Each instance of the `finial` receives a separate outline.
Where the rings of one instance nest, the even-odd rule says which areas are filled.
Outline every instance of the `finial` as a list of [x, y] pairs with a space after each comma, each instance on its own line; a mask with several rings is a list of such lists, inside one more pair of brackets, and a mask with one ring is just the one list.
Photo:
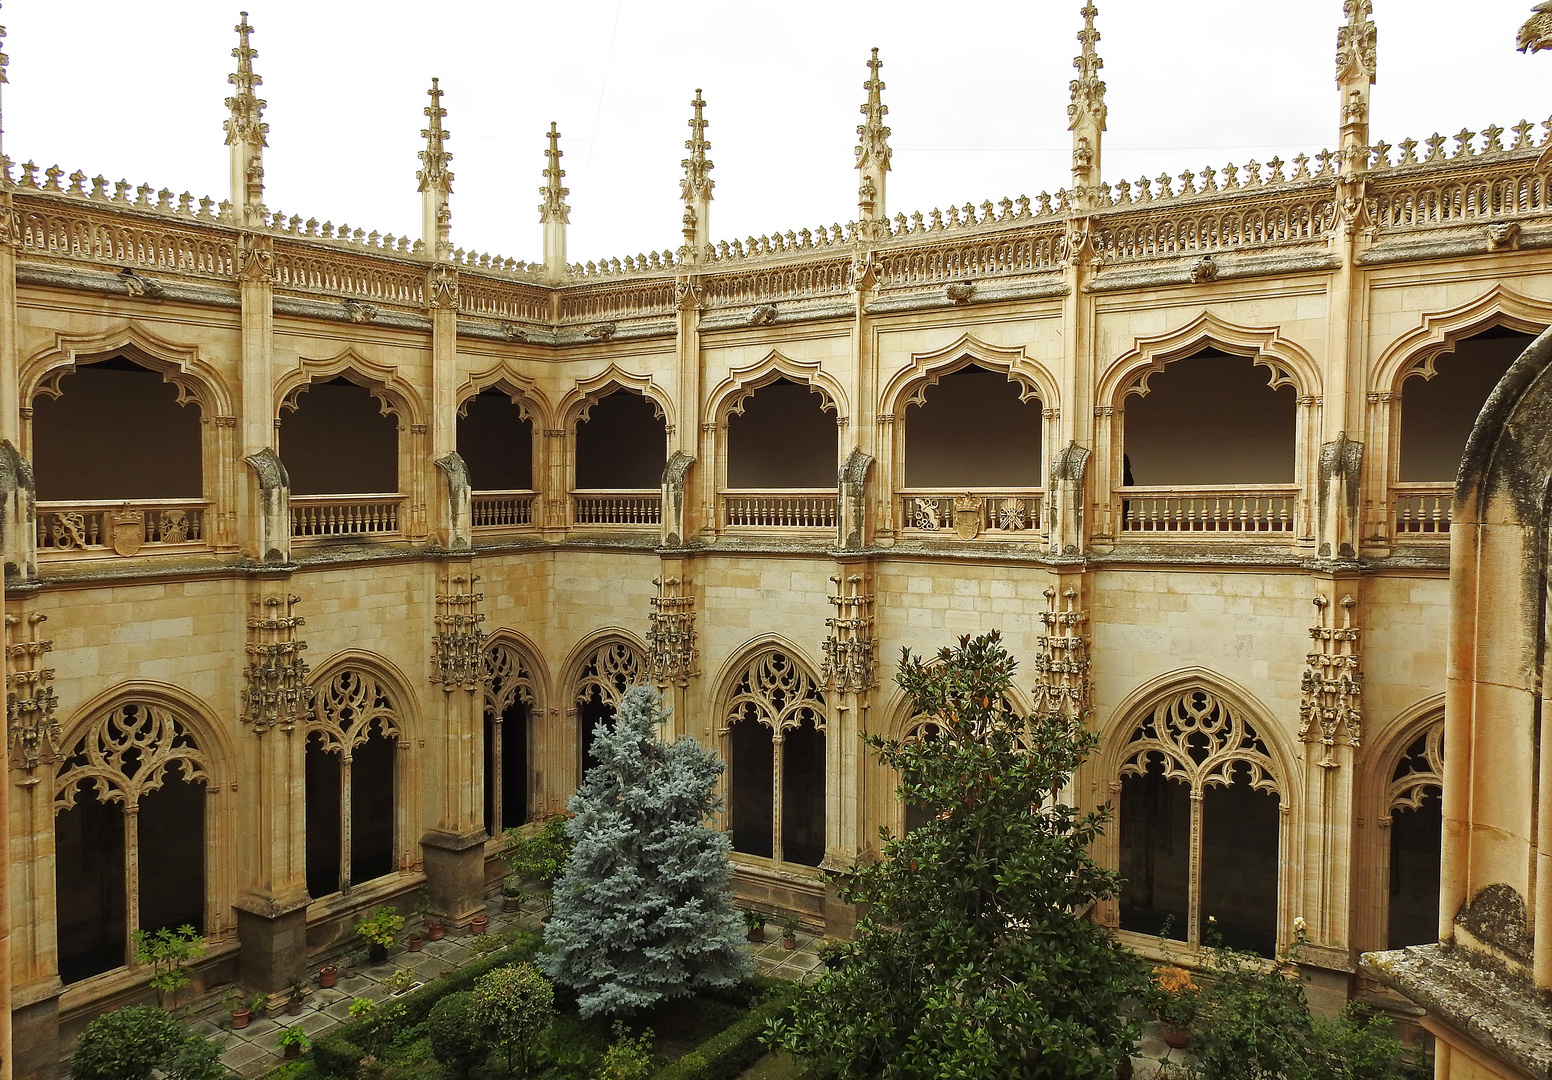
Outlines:
[[1364, 79], [1371, 84], [1376, 80], [1376, 28], [1372, 20], [1372, 0], [1344, 0], [1343, 9], [1347, 22], [1338, 31], [1336, 66], [1337, 81], [1342, 84]]
[[862, 86], [868, 93], [867, 103], [860, 110], [866, 122], [856, 128], [861, 141], [855, 150], [858, 168], [866, 169], [869, 164], [875, 164], [880, 171], [887, 171], [890, 167], [891, 150], [887, 142], [891, 130], [882, 122], [889, 108], [881, 103], [881, 92], [886, 85], [878, 78], [882, 63], [879, 59], [879, 49], [874, 47], [869, 61], [870, 77]]
[[262, 112], [266, 102], [256, 97], [253, 89], [262, 84], [262, 78], [254, 73], [252, 61], [259, 53], [250, 46], [249, 39], [253, 30], [244, 11], [239, 24], [234, 28], [239, 35], [239, 44], [230, 54], [238, 60], [237, 71], [228, 77], [228, 82], [236, 88], [236, 93], [224, 101], [232, 114], [225, 123], [227, 145], [256, 142], [260, 146], [266, 146], [268, 125], [262, 122]]
[[[1552, 48], [1552, 0], [1544, 0], [1534, 6], [1532, 15], [1522, 26], [1518, 34], [1517, 45], [1518, 51], [1524, 53], [1528, 51], [1532, 53], [1545, 49]], [[3, 81], [3, 71], [0, 71], [0, 81]], [[3, 65], [3, 57], [0, 57], [0, 65]]]
[[433, 189], [446, 193], [451, 191], [451, 183], [454, 177], [447, 167], [452, 155], [445, 150], [444, 143], [451, 135], [443, 130], [441, 121], [448, 113], [440, 104], [442, 95], [437, 78], [433, 78], [428, 93], [432, 103], [424, 109], [424, 113], [429, 119], [429, 127], [420, 132], [427, 141], [427, 148], [417, 154], [425, 167], [417, 172], [421, 193]]
[[570, 189], [561, 185], [561, 179], [567, 174], [558, 166], [563, 153], [558, 146], [559, 136], [556, 125], [553, 121], [548, 134], [549, 146], [546, 152], [547, 166], [544, 173], [545, 185], [540, 189], [544, 202], [539, 206], [540, 218], [543, 223], [558, 222], [564, 224], [569, 223], [569, 209], [564, 200]]
[[1081, 12], [1084, 19], [1084, 27], [1077, 36], [1082, 51], [1072, 62], [1079, 76], [1070, 82], [1069, 129], [1074, 130], [1086, 119], [1091, 121], [1099, 131], [1105, 130], [1106, 108], [1104, 99], [1105, 83], [1098, 77], [1104, 63], [1096, 52], [1095, 45], [1101, 38], [1094, 24], [1098, 12], [1093, 3], [1086, 3]]
[[[8, 64], [8, 57], [4, 52], [0, 52], [0, 84], [8, 83], [8, 79], [6, 73], [6, 68]], [[5, 26], [0, 26], [0, 45], [2, 45], [6, 34]], [[3, 137], [3, 129], [0, 129], [0, 137]]]
[[700, 199], [711, 200], [714, 182], [708, 174], [714, 166], [705, 156], [711, 144], [704, 139], [704, 130], [708, 122], [703, 119], [703, 109], [706, 103], [701, 96], [702, 90], [697, 87], [695, 99], [691, 103], [694, 109], [693, 119], [689, 122], [691, 137], [684, 145], [692, 154], [681, 162], [686, 174], [682, 182], [682, 196], [685, 201]]

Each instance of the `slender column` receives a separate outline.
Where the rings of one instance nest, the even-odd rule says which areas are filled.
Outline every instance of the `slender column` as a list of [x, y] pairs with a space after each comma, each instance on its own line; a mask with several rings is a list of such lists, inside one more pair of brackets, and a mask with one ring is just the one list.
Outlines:
[[[835, 588], [828, 600], [836, 613], [825, 621], [830, 633], [822, 644], [824, 656], [821, 678], [831, 708], [825, 736], [826, 788], [826, 849], [822, 867], [835, 874], [848, 871], [869, 846], [867, 801], [868, 752], [862, 740], [877, 687], [877, 643], [874, 620], [875, 585], [874, 564], [869, 558], [837, 559], [836, 572], [830, 579]], [[847, 937], [856, 924], [857, 912], [853, 906], [842, 901], [834, 884], [827, 884], [825, 902], [826, 931]]]

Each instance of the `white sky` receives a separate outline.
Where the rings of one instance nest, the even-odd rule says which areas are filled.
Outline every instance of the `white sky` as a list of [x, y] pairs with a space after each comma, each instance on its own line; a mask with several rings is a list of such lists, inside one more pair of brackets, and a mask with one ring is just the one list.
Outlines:
[[[880, 46], [894, 154], [887, 199], [890, 214], [1056, 190], [1068, 181], [1066, 106], [1082, 0], [961, 3], [791, 0], [770, 4], [644, 0], [442, 0], [438, 5], [391, 0], [247, 0], [269, 129], [266, 201], [271, 210], [418, 237], [417, 156], [430, 76], [440, 76], [454, 161], [454, 245], [537, 262], [541, 253], [537, 208], [547, 124], [558, 120], [570, 195], [569, 259], [583, 261], [679, 246], [681, 158], [694, 89], [704, 88], [716, 187], [711, 223], [713, 240], [843, 222], [855, 216], [854, 146], [870, 46]], [[4, 151], [14, 159], [225, 199], [228, 161], [222, 128], [240, 0], [8, 0], [3, 11], [10, 78], [3, 99]], [[1103, 160], [1106, 181], [1313, 152], [1337, 142], [1338, 112], [1333, 70], [1341, 0], [1097, 0], [1109, 115]], [[1552, 110], [1552, 56], [1522, 56], [1512, 47], [1531, 0], [1374, 0], [1380, 60], [1370, 131], [1389, 142], [1545, 119]]]

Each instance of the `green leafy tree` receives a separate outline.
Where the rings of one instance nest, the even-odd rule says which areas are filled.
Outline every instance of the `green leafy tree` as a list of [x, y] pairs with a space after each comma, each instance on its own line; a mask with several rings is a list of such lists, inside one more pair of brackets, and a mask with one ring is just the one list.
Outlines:
[[508, 1072], [520, 1077], [528, 1075], [537, 1057], [538, 1046], [553, 1017], [554, 1007], [554, 988], [531, 964], [497, 969], [480, 978], [474, 987], [471, 1018], [490, 1046], [504, 1053]]
[[899, 797], [929, 813], [928, 821], [897, 840], [884, 831], [882, 858], [837, 881], [847, 899], [862, 906], [857, 939], [840, 970], [832, 969], [803, 991], [773, 1040], [802, 1057], [826, 1063], [843, 1080], [1106, 1078], [1136, 1042], [1128, 1001], [1144, 987], [1142, 964], [1085, 914], [1096, 900], [1115, 895], [1120, 880], [1087, 854], [1107, 819], [1107, 810], [1084, 813], [1062, 803], [1057, 795], [1096, 744], [1097, 735], [1058, 714], [1018, 716], [1005, 705], [1016, 665], [994, 632], [943, 650], [929, 663], [904, 651], [897, 678], [917, 714], [932, 718], [939, 732], [932, 738], [866, 740], [881, 762], [900, 773]]
[[581, 1016], [630, 1014], [666, 998], [685, 996], [701, 988], [734, 986], [751, 972], [739, 916], [731, 904], [729, 838], [705, 824], [720, 804], [714, 789], [723, 767], [716, 756], [687, 735], [667, 744], [657, 738], [667, 715], [655, 690], [636, 686], [625, 693], [613, 725], [599, 724], [592, 745], [598, 762], [570, 802], [572, 853], [554, 889], [554, 914], [546, 928], [541, 965], [556, 982], [576, 990]]
[[162, 928], [155, 931], [137, 930], [132, 938], [137, 964], [150, 965], [153, 970], [150, 985], [157, 995], [159, 1006], [165, 1006], [169, 997], [176, 997], [176, 992], [191, 983], [183, 965], [203, 957], [205, 941], [192, 925], [183, 925], [176, 929]]
[[143, 1005], [128, 1007], [101, 1015], [86, 1025], [79, 1038], [71, 1061], [70, 1080], [145, 1080], [153, 1075], [153, 1070], [170, 1064], [182, 1048], [186, 1035], [177, 1019], [157, 1007]]
[[474, 995], [472, 991], [457, 991], [444, 997], [433, 1006], [427, 1017], [427, 1028], [433, 1055], [459, 1078], [467, 1078], [474, 1067], [484, 1060], [486, 1049], [483, 1038], [474, 1021]]

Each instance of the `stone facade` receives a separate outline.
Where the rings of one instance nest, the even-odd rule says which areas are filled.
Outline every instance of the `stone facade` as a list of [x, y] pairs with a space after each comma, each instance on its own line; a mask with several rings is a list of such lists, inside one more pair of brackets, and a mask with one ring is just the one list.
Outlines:
[[[262, 202], [265, 129], [244, 19], [228, 129], [233, 189], [222, 204], [7, 162], [0, 180], [0, 433], [11, 783], [5, 787], [11, 921], [4, 943], [17, 1076], [51, 1076], [68, 1038], [96, 1013], [146, 996], [147, 969], [73, 945], [64, 971], [61, 888], [113, 879], [102, 910], [121, 933], [139, 928], [138, 847], [157, 787], [138, 773], [154, 750], [185, 762], [156, 777], [200, 790], [195, 913], [211, 946], [196, 980], [274, 992], [348, 937], [352, 918], [373, 904], [425, 902], [454, 922], [473, 914], [500, 846], [498, 825], [562, 810], [585, 756], [585, 732], [629, 681], [657, 679], [674, 709], [673, 726], [729, 756], [729, 828], [766, 827], [737, 854], [739, 895], [842, 934], [853, 916], [820, 877], [876, 850], [879, 826], [901, 830], [909, 815], [857, 736], [913, 729], [890, 675], [891, 658], [996, 628], [1023, 663], [1015, 705], [1081, 709], [1104, 741], [1072, 785], [1077, 801], [1122, 808], [1099, 853], [1112, 866], [1146, 853], [1136, 800], [1189, 783], [1179, 954], [1191, 958], [1219, 901], [1280, 946], [1306, 926], [1305, 980], [1323, 1007], [1360, 995], [1408, 1016], [1407, 1004], [1358, 971], [1358, 954], [1390, 945], [1391, 829], [1399, 808], [1438, 797], [1437, 774], [1395, 787], [1443, 719], [1452, 567], [1449, 478], [1410, 479], [1403, 399], [1465, 342], [1552, 325], [1552, 168], [1532, 124], [1394, 146], [1371, 142], [1366, 118], [1375, 42], [1366, 0], [1352, 0], [1338, 43], [1343, 107], [1335, 153], [1137, 182], [1102, 181], [1104, 104], [1093, 7], [1086, 7], [1072, 111], [1074, 185], [1057, 195], [889, 217], [884, 204], [889, 154], [876, 52], [860, 129], [858, 222], [845, 228], [712, 243], [706, 102], [695, 97], [679, 250], [567, 266], [558, 133], [546, 153], [543, 264], [453, 248], [445, 107], [434, 83], [420, 177], [426, 229], [416, 242], [269, 214]], [[1135, 483], [1130, 475], [1146, 399], [1201, 356], [1245, 360], [1268, 395], [1287, 391], [1284, 481]], [[56, 404], [91, 370], [155, 372], [197, 416], [197, 492], [59, 494]], [[1042, 464], [1026, 483], [910, 483], [911, 427], [957, 374], [998, 375]], [[293, 448], [333, 392], [370, 395], [397, 487], [324, 487]], [[740, 483], [756, 408], [795, 383], [824, 434], [824, 483]], [[635, 449], [667, 467], [645, 484], [586, 485], [588, 422], [622, 393], [647, 403], [664, 442]], [[1239, 891], [1212, 822], [1225, 789], [1272, 800], [1270, 894]], [[508, 403], [530, 467], [528, 484], [484, 486], [463, 426], [492, 392]], [[131, 757], [92, 759], [103, 784], [81, 786], [87, 744], [153, 718], [163, 726]], [[1241, 453], [1214, 425], [1177, 431], [1210, 468]], [[1122, 911], [1124, 898], [1095, 912], [1143, 952], [1158, 941]], [[123, 413], [111, 422], [121, 447], [160, 438]], [[90, 832], [78, 799], [128, 839]], [[114, 465], [109, 452], [71, 466], [87, 478]], [[1238, 405], [1208, 400], [1226, 430]]]

